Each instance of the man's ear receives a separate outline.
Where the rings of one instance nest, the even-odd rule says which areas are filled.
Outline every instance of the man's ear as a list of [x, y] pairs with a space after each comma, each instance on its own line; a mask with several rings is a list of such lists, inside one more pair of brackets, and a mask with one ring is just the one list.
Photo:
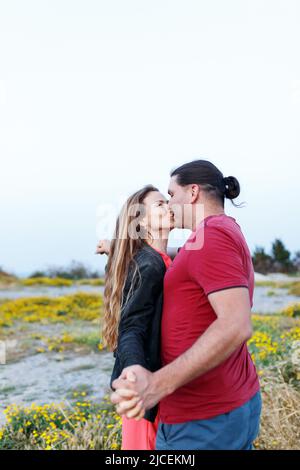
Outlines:
[[199, 185], [195, 184], [192, 184], [191, 187], [191, 191], [192, 193], [191, 198], [192, 196], [191, 200], [191, 203], [193, 203], [198, 199], [200, 191]]

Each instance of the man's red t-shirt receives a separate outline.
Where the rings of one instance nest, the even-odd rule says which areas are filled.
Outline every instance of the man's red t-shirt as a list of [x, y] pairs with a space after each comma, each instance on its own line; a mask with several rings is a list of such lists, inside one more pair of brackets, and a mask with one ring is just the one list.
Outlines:
[[[239, 226], [233, 217], [222, 214], [206, 217], [198, 226], [181, 249], [166, 273], [164, 280], [164, 300], [162, 318], [161, 352], [163, 365], [167, 365], [191, 347], [217, 317], [208, 300], [208, 294], [220, 290], [241, 286], [248, 288], [251, 308], [253, 304], [254, 272], [250, 251]], [[162, 423], [173, 424], [193, 420], [206, 419], [228, 412], [249, 400], [260, 388], [257, 372], [245, 342], [222, 363], [180, 388], [160, 401], [160, 418]], [[199, 240], [203, 239], [203, 245], [199, 248]]]

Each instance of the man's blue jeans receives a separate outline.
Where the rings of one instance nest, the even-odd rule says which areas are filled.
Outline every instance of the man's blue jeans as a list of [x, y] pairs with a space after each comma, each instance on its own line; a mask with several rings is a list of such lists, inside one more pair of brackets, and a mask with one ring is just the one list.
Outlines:
[[231, 411], [214, 417], [209, 419], [188, 421], [188, 422], [176, 424], [167, 424], [159, 423], [156, 441], [156, 450], [253, 450], [253, 443], [259, 432], [259, 427], [262, 404], [261, 395], [259, 390], [252, 398], [241, 406]]

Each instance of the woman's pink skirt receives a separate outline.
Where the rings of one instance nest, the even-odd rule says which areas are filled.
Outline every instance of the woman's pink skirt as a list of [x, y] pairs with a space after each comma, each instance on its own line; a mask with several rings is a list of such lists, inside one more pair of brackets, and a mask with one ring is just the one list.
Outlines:
[[144, 419], [137, 421], [134, 419], [129, 419], [122, 415], [122, 445], [121, 450], [155, 450], [157, 429], [158, 429], [159, 417], [159, 412], [158, 412], [154, 423]]

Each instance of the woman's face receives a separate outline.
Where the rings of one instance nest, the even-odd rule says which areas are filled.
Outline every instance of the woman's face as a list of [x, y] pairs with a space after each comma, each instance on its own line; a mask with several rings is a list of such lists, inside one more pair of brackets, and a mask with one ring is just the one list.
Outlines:
[[148, 194], [144, 200], [144, 204], [146, 211], [145, 217], [141, 223], [145, 227], [152, 233], [161, 231], [168, 232], [174, 228], [174, 215], [172, 211], [170, 211], [167, 200], [163, 194], [157, 191], [153, 191]]

